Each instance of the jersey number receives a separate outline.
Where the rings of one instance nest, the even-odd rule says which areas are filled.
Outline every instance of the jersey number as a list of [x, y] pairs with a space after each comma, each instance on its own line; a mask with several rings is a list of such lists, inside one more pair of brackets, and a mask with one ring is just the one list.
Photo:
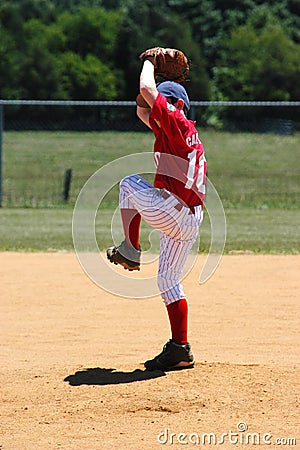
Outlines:
[[[197, 151], [196, 149], [191, 152], [188, 155], [189, 162], [187, 176], [187, 180], [184, 188], [190, 189], [194, 183], [196, 178], [196, 186], [199, 192], [205, 194], [205, 173], [206, 161], [204, 156], [200, 157], [198, 172], [196, 177], [196, 167]], [[156, 167], [158, 167], [159, 160], [161, 153], [159, 152], [154, 152], [154, 158]]]
[[185, 186], [185, 188], [190, 189], [194, 183], [196, 179], [196, 186], [199, 192], [204, 193], [205, 193], [205, 184], [204, 186], [205, 178], [205, 158], [203, 157], [200, 158], [198, 171], [197, 178], [196, 177], [196, 166], [197, 151], [196, 149], [194, 150], [188, 154], [189, 163], [187, 175], [187, 180]]

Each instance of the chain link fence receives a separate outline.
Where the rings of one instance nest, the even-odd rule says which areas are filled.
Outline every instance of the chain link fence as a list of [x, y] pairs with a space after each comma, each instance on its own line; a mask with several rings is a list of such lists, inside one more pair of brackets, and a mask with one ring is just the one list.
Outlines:
[[[5, 118], [3, 125], [5, 130], [39, 130], [64, 131], [68, 130], [85, 131], [102, 131], [106, 130], [129, 131], [144, 131], [144, 127], [136, 117], [135, 110], [135, 101], [54, 101], [32, 100], [0, 100], [0, 107]], [[263, 102], [229, 101], [191, 101], [190, 118], [196, 120], [199, 126], [210, 126], [229, 131], [271, 132], [288, 135], [300, 129], [300, 102], [277, 102], [267, 101]]]

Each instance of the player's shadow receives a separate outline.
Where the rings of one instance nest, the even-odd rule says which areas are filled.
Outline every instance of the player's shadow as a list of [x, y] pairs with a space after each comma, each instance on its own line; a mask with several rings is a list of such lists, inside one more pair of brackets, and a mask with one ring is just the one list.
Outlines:
[[153, 379], [167, 375], [162, 371], [158, 370], [154, 371], [150, 371], [137, 369], [131, 372], [116, 371], [116, 369], [109, 369], [103, 368], [97, 367], [99, 368], [88, 368], [81, 371], [77, 371], [75, 374], [67, 376], [64, 381], [68, 382], [71, 386], [90, 385], [109, 385], [125, 383], [129, 383]]

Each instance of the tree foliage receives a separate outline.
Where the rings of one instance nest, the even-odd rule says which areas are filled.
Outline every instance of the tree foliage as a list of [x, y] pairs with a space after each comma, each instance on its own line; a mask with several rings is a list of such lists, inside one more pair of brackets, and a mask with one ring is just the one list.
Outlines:
[[125, 83], [125, 90], [124, 97], [131, 98], [137, 94], [138, 84], [138, 79], [141, 67], [141, 62], [137, 57], [143, 50], [157, 46], [179, 48], [186, 53], [192, 62], [193, 68], [190, 73], [190, 80], [188, 84], [189, 91], [192, 96], [207, 99], [210, 91], [208, 75], [206, 71], [201, 50], [192, 37], [191, 29], [188, 23], [179, 16], [168, 9], [166, 2], [159, 0], [149, 0], [146, 2], [140, 3], [135, 0], [127, 1], [127, 9], [121, 24], [118, 40], [116, 58], [118, 66], [124, 71]]
[[[45, 1], [33, 0], [25, 0], [14, 7], [11, 3], [5, 3], [0, 10], [0, 30], [2, 38], [0, 44], [0, 65], [1, 73], [0, 94], [2, 98], [43, 99], [113, 99], [118, 96], [119, 82], [119, 71], [115, 68], [113, 60], [118, 28], [121, 15], [120, 10], [108, 11], [102, 8], [92, 9], [82, 7], [72, 14], [66, 10], [56, 15], [55, 20], [50, 18], [51, 7], [41, 12], [36, 6], [43, 6]], [[29, 7], [30, 1], [35, 8], [35, 16], [42, 14], [42, 18], [23, 13], [25, 5]]]
[[218, 89], [226, 99], [233, 98], [237, 100], [278, 100], [286, 101], [300, 99], [299, 83], [296, 81], [300, 79], [300, 53], [297, 44], [290, 39], [284, 29], [271, 20], [262, 27], [258, 26], [257, 17], [254, 22], [251, 18], [247, 24], [237, 28], [225, 42], [223, 60], [215, 70], [215, 81]]
[[23, 98], [62, 99], [133, 99], [137, 93], [139, 72], [142, 65], [137, 56], [145, 49], [156, 45], [181, 48], [191, 60], [190, 80], [186, 83], [191, 99], [299, 100], [300, 18], [300, 0], [228, 0], [224, 2], [217, 0], [147, 0], [141, 2], [137, 0], [1, 0], [0, 7], [0, 97], [11, 99]]

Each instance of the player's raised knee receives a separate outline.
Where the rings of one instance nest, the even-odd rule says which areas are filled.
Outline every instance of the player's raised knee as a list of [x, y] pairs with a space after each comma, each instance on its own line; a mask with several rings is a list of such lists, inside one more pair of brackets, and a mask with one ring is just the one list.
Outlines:
[[119, 186], [120, 184], [120, 189], [123, 189], [128, 187], [129, 186], [133, 183], [134, 183], [138, 176], [137, 174], [132, 174], [125, 177], [121, 180]]

